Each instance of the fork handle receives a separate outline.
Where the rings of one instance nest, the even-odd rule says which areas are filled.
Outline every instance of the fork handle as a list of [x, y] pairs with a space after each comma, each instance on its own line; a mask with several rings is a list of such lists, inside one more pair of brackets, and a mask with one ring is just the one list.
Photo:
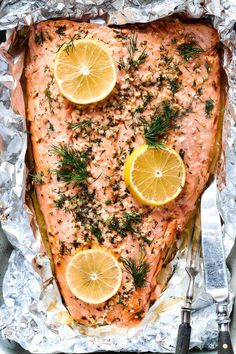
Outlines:
[[229, 331], [219, 331], [218, 344], [218, 354], [234, 354], [234, 350], [233, 349], [231, 340]]
[[234, 352], [230, 336], [229, 324], [230, 320], [228, 312], [228, 303], [226, 302], [224, 303], [218, 303], [217, 306], [217, 313], [219, 329], [218, 342], [218, 354], [234, 354]]
[[[179, 325], [177, 340], [175, 354], [188, 354], [189, 352], [190, 341], [191, 333], [191, 325], [188, 323], [183, 323]], [[229, 353], [225, 353], [223, 354], [227, 354]]]

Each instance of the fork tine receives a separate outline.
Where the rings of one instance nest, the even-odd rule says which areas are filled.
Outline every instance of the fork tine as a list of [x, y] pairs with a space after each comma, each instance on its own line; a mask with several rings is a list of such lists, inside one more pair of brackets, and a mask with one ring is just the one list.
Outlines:
[[188, 248], [186, 259], [186, 269], [188, 272], [191, 268], [193, 271], [198, 272], [200, 267], [200, 252], [201, 248], [200, 219], [200, 214], [199, 209], [198, 209], [195, 216], [190, 237]]
[[198, 237], [197, 251], [196, 249], [195, 264], [196, 264], [195, 266], [197, 269], [198, 272], [200, 269], [200, 262], [201, 246], [201, 230]]
[[201, 243], [201, 236], [200, 219], [200, 209], [198, 209], [196, 214], [195, 225], [195, 230], [194, 239], [196, 243], [194, 250], [194, 266], [197, 272], [199, 272], [200, 268], [200, 261]]
[[186, 268], [190, 268], [191, 266], [192, 253], [193, 247], [193, 242], [195, 227], [195, 217], [194, 219], [191, 232], [189, 241], [187, 253], [186, 260]]

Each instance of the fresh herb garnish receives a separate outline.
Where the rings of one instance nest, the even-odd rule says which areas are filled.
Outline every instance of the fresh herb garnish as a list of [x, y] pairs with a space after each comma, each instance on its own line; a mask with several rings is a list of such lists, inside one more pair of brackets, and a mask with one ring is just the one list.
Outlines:
[[107, 199], [105, 202], [106, 205], [110, 205], [112, 202], [112, 200], [111, 199]]
[[169, 83], [171, 92], [174, 94], [178, 92], [180, 88], [181, 81], [177, 78], [173, 78], [175, 79], [169, 79]]
[[140, 54], [136, 57], [136, 53], [139, 49], [138, 48], [137, 42], [138, 36], [137, 34], [133, 34], [127, 38], [129, 42], [127, 46], [127, 50], [129, 55], [126, 62], [125, 62], [123, 58], [121, 58], [118, 64], [118, 67], [120, 70], [123, 69], [126, 71], [134, 71], [140, 64], [144, 63], [147, 56], [146, 49], [144, 48]]
[[160, 75], [157, 79], [157, 85], [160, 90], [162, 88], [164, 83], [166, 79], [166, 77], [161, 74]]
[[198, 87], [197, 91], [197, 95], [200, 96], [202, 95], [202, 87]]
[[144, 235], [140, 235], [141, 239], [149, 245], [147, 246], [150, 246], [154, 240], [154, 238], [150, 240], [149, 238]]
[[123, 305], [123, 302], [120, 298], [117, 302], [117, 304], [119, 304]]
[[150, 270], [150, 266], [149, 264], [142, 255], [139, 258], [138, 262], [137, 262], [133, 259], [132, 258], [122, 259], [124, 266], [127, 272], [130, 273], [133, 279], [134, 285], [136, 289], [145, 287], [147, 275]]
[[179, 114], [179, 110], [178, 110], [174, 108], [173, 107], [169, 101], [164, 101], [159, 108], [158, 107], [157, 113], [154, 117], [154, 118], [149, 125], [146, 121], [142, 121], [144, 122], [144, 134], [147, 144], [151, 146], [162, 146], [161, 139], [168, 129], [169, 129], [173, 128], [175, 120]]
[[103, 241], [102, 235], [102, 231], [97, 227], [93, 225], [90, 225], [91, 232], [96, 238], [99, 243], [102, 243]]
[[124, 222], [122, 228], [124, 233], [125, 232], [136, 232], [133, 226], [133, 224], [137, 224], [141, 222], [141, 215], [138, 213], [134, 213], [136, 212], [129, 213], [125, 212], [124, 215]]
[[119, 220], [116, 216], [113, 216], [113, 217], [109, 219], [108, 224], [108, 229], [112, 231], [118, 231], [120, 229], [120, 225]]
[[141, 107], [140, 105], [136, 107], [134, 113], [143, 113], [147, 107], [148, 105], [152, 100], [153, 98], [153, 96], [148, 90], [146, 94], [143, 98], [143, 104]]
[[64, 241], [59, 240], [60, 247], [59, 252], [60, 255], [62, 256], [66, 254], [70, 254], [71, 250], [72, 249], [66, 246]]
[[131, 59], [132, 58], [133, 58], [136, 51], [138, 51], [137, 40], [138, 39], [138, 35], [136, 34], [130, 34], [132, 35], [128, 38], [129, 42], [127, 46], [127, 49]]
[[201, 47], [197, 46], [195, 42], [190, 42], [192, 43], [185, 43], [178, 46], [177, 48], [181, 56], [187, 61], [192, 58], [196, 56], [198, 54], [203, 52], [203, 50]]
[[[69, 212], [73, 210], [73, 209], [74, 208], [70, 209], [69, 205], [73, 205], [75, 203], [80, 202], [77, 195], [69, 196], [64, 195], [66, 194], [60, 194], [60, 191], [59, 193], [60, 195], [58, 199], [54, 201], [55, 206], [60, 209], [64, 209], [64, 211]], [[65, 202], [67, 202], [67, 206], [65, 208]]]
[[125, 212], [123, 215], [123, 217], [120, 221], [116, 216], [114, 216], [109, 220], [108, 225], [108, 229], [111, 230], [115, 231], [121, 235], [122, 237], [126, 237], [128, 232], [135, 233], [136, 231], [134, 228], [134, 224], [137, 224], [141, 222], [141, 215], [137, 213], [129, 213]]
[[55, 131], [53, 124], [49, 121], [49, 128], [51, 131]]
[[205, 104], [205, 112], [208, 117], [210, 117], [211, 113], [214, 108], [214, 101], [211, 99], [210, 99], [206, 101]]
[[66, 25], [62, 25], [58, 27], [55, 31], [55, 33], [56, 33], [60, 36], [64, 36], [65, 34], [65, 32], [64, 32], [66, 29]]
[[35, 35], [35, 42], [38, 44], [42, 44], [43, 43], [45, 39], [42, 30], [40, 33]]
[[69, 124], [68, 127], [70, 129], [75, 130], [81, 128], [91, 127], [92, 123], [92, 120], [88, 119], [90, 120], [85, 120], [81, 122], [73, 123]]
[[30, 174], [30, 177], [31, 175], [33, 181], [37, 184], [44, 184], [45, 182], [43, 179], [44, 175], [42, 171], [40, 171], [35, 174]]
[[49, 82], [44, 92], [45, 96], [48, 100], [50, 112], [53, 113], [54, 113], [52, 106], [52, 99], [53, 101], [52, 96], [50, 89], [50, 84]]
[[201, 64], [200, 63], [196, 63], [193, 68], [193, 71], [195, 71], [201, 67]]
[[153, 97], [153, 94], [148, 91], [147, 92], [143, 99], [143, 106], [146, 108], [148, 104], [152, 101]]
[[74, 240], [72, 244], [74, 248], [77, 248], [79, 246], [79, 242], [76, 240]]
[[74, 46], [74, 41], [80, 39], [81, 39], [81, 35], [80, 34], [76, 34], [68, 41], [70, 42], [65, 42], [60, 45], [56, 46], [58, 47], [57, 52], [63, 47], [63, 50], [69, 55], [70, 48], [73, 52]]
[[63, 241], [59, 240], [60, 247], [59, 252], [59, 253], [62, 257], [65, 253], [66, 249], [65, 243]]
[[55, 200], [54, 203], [56, 207], [56, 208], [61, 209], [64, 207], [65, 202], [67, 199], [65, 195], [63, 194], [61, 195], [60, 195], [59, 199]]
[[167, 66], [168, 66], [172, 63], [174, 59], [173, 56], [169, 57], [165, 55], [163, 56], [162, 56], [164, 61]]
[[62, 158], [58, 163], [59, 168], [55, 171], [58, 178], [68, 183], [72, 183], [73, 182], [78, 185], [85, 183], [88, 177], [87, 166], [87, 154], [79, 152], [73, 148], [65, 144], [61, 144], [58, 146], [53, 148], [53, 153]]
[[115, 34], [115, 38], [119, 39], [123, 41], [127, 40], [127, 34], [120, 32], [122, 31], [114, 30]]

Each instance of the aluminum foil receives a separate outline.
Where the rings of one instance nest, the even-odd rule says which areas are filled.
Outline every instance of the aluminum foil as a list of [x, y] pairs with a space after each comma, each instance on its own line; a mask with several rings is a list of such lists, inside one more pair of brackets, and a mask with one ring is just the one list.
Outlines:
[[[25, 125], [25, 113], [23, 104], [23, 95], [19, 81], [23, 67], [24, 51], [11, 51], [12, 38], [4, 47], [10, 49], [11, 55], [7, 54], [6, 49], [0, 48], [0, 202], [2, 230], [15, 248], [11, 255], [3, 286], [4, 303], [0, 310], [0, 328], [4, 337], [18, 342], [23, 347], [33, 353], [79, 353], [106, 350], [104, 351], [173, 352], [176, 340], [178, 323], [180, 323], [180, 312], [187, 286], [187, 277], [185, 271], [185, 250], [179, 251], [175, 258], [171, 263], [171, 267], [175, 270], [166, 290], [151, 308], [139, 326], [131, 329], [109, 326], [86, 330], [73, 324], [67, 311], [63, 304], [50, 267], [50, 261], [44, 250], [41, 238], [34, 216], [25, 204], [26, 169], [24, 159], [27, 146], [27, 135]], [[224, 223], [224, 242], [226, 254], [230, 252], [236, 236], [236, 201], [236, 124], [236, 35], [234, 29], [236, 18], [236, 7], [235, 0], [226, 1], [212, 0], [155, 0], [45, 0], [2, 0], [0, 7], [0, 29], [18, 29], [49, 18], [68, 17], [76, 19], [103, 21], [107, 24], [120, 24], [139, 22], [146, 23], [176, 13], [183, 13], [191, 18], [198, 18], [209, 15], [214, 26], [218, 31], [225, 48], [222, 60], [228, 79], [227, 103], [224, 115], [223, 134], [223, 146], [218, 173], [218, 204]], [[212, 349], [216, 346], [218, 331], [216, 321], [215, 306], [210, 298], [204, 293], [203, 274], [202, 269], [196, 281], [196, 297], [192, 322], [191, 347]], [[234, 294], [230, 291], [231, 309]]]

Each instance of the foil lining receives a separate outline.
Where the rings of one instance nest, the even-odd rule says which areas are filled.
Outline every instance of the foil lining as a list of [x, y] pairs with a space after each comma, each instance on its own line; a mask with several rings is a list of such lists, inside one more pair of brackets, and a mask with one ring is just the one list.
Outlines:
[[[2, 46], [0, 51], [0, 204], [1, 226], [6, 236], [15, 248], [11, 255], [3, 286], [4, 303], [0, 309], [0, 329], [4, 337], [16, 341], [23, 347], [33, 353], [54, 353], [58, 352], [69, 353], [100, 351], [174, 352], [177, 333], [177, 325], [180, 321], [180, 312], [187, 286], [187, 277], [185, 271], [185, 250], [179, 252], [171, 263], [171, 267], [175, 270], [166, 290], [151, 308], [139, 326], [131, 329], [109, 326], [87, 330], [74, 325], [62, 301], [50, 267], [50, 262], [43, 248], [41, 237], [33, 215], [25, 204], [25, 186], [27, 173], [24, 161], [27, 145], [27, 134], [25, 124], [25, 113], [20, 80], [24, 59], [24, 51], [18, 51], [10, 56]], [[227, 100], [223, 125], [223, 146], [218, 173], [218, 207], [224, 221], [224, 243], [227, 256], [230, 252], [236, 236], [236, 187], [236, 49], [236, 34], [234, 30], [234, 24], [236, 20], [236, 7], [235, 0], [222, 1], [216, 0], [170, 0], [69, 0], [3, 0], [0, 5], [0, 29], [14, 30], [50, 18], [68, 17], [81, 20], [90, 20], [119, 25], [137, 22], [149, 22], [173, 14], [184, 14], [191, 18], [199, 18], [209, 16], [225, 47], [222, 59], [228, 82]], [[215, 306], [210, 298], [204, 293], [203, 274], [202, 269], [196, 281], [196, 297], [192, 322], [191, 347], [212, 349], [216, 347], [218, 331], [216, 321]], [[234, 295], [230, 290], [230, 311], [232, 307]], [[4, 48], [9, 48], [14, 40], [10, 39]]]

